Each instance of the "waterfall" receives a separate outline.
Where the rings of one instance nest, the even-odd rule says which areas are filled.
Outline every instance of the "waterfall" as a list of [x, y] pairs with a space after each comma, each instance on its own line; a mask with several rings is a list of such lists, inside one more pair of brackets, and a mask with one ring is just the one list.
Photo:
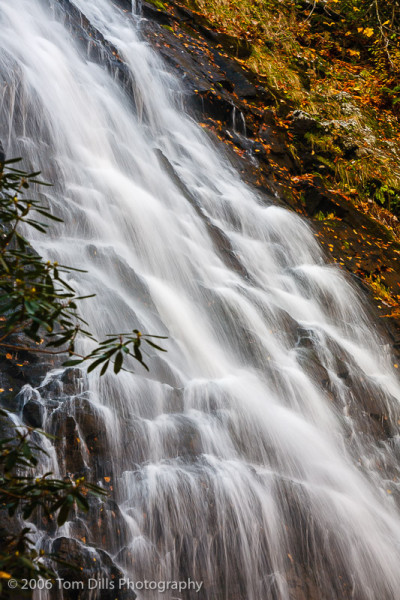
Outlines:
[[[128, 83], [123, 87], [112, 64], [95, 58], [90, 37], [85, 47], [74, 34], [63, 13], [68, 3], [54, 0], [0, 0], [1, 134], [8, 156], [21, 155], [27, 168], [39, 169], [54, 186], [39, 192], [64, 223], [51, 226], [51, 236], [32, 236], [32, 244], [44, 257], [88, 271], [71, 275], [71, 283], [82, 295], [95, 293], [97, 297], [82, 301], [81, 312], [97, 337], [134, 328], [168, 337], [165, 356], [155, 353], [148, 358], [149, 374], [138, 364], [134, 373], [88, 377], [86, 391], [64, 394], [56, 408], [48, 409], [47, 426], [50, 430], [70, 411], [82, 428], [82, 411], [91, 411], [100, 431], [101, 456], [91, 474], [97, 482], [110, 478], [124, 524], [123, 534], [110, 522], [102, 545], [134, 580], [168, 581], [189, 578], [203, 583], [200, 591], [186, 591], [183, 598], [205, 600], [325, 599], [389, 600], [398, 597], [400, 586], [400, 520], [395, 498], [399, 489], [397, 420], [399, 416], [400, 389], [387, 345], [368, 316], [368, 308], [338, 268], [328, 265], [308, 223], [246, 187], [221, 151], [184, 111], [184, 92], [161, 60], [140, 37], [141, 18], [105, 0], [73, 0], [73, 4], [116, 50], [129, 70]], [[370, 413], [385, 416], [391, 429], [390, 439], [376, 439]], [[61, 376], [59, 371], [49, 375], [39, 392], [56, 395], [49, 383]], [[160, 597], [157, 591], [143, 590], [137, 596], [146, 600]], [[82, 470], [90, 465], [89, 442], [82, 456]], [[68, 535], [77, 535], [77, 524], [69, 523]], [[165, 599], [177, 598], [177, 592], [165, 591]]]

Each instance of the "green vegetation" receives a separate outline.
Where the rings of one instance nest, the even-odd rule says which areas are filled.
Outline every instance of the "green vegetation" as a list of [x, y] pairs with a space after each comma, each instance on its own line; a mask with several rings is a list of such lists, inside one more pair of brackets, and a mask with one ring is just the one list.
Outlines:
[[333, 213], [326, 214], [321, 211], [319, 211], [315, 216], [315, 218], [319, 221], [327, 221], [334, 220], [336, 217], [337, 216]]
[[366, 279], [371, 287], [375, 295], [375, 299], [382, 300], [389, 305], [394, 305], [392, 295], [386, 285], [382, 281], [379, 275], [374, 276], [370, 275]]
[[[397, 277], [397, 252], [400, 236], [400, 0], [236, 0], [177, 0], [195, 12], [194, 21], [216, 31], [220, 49], [243, 67], [251, 81], [265, 90], [262, 98], [238, 98], [249, 125], [259, 154], [265, 153], [273, 182], [279, 187], [279, 193], [296, 211], [314, 217], [317, 234], [333, 259], [365, 282], [375, 298], [380, 297], [381, 316], [398, 316], [400, 303]], [[314, 199], [324, 189], [331, 199], [314, 213]], [[289, 151], [292, 161], [278, 155], [282, 147]], [[225, 133], [216, 120], [212, 125], [223, 139]], [[330, 214], [336, 205], [344, 206], [333, 219]], [[238, 53], [237, 48], [246, 46], [248, 53]], [[371, 261], [370, 253], [377, 253], [379, 260]], [[224, 43], [225, 38], [237, 39], [237, 43]], [[356, 210], [345, 208], [351, 202]], [[174, 1], [169, 10], [173, 13]]]
[[[95, 341], [78, 312], [79, 297], [66, 280], [67, 275], [76, 269], [45, 260], [34, 251], [21, 231], [21, 225], [46, 233], [49, 226], [41, 219], [60, 221], [39, 201], [27, 196], [32, 187], [46, 184], [39, 180], [39, 173], [28, 173], [14, 167], [19, 159], [0, 163], [0, 353], [8, 358], [10, 352], [26, 351], [47, 355], [68, 357], [64, 365], [88, 364], [88, 372], [100, 367], [101, 376], [112, 366], [115, 374], [124, 368], [124, 360], [129, 356], [147, 369], [142, 352], [143, 343], [159, 351], [166, 351], [151, 340], [154, 336], [145, 335], [136, 329], [129, 333], [110, 335], [85, 357], [75, 351], [77, 335], [83, 335]], [[52, 558], [36, 550], [28, 527], [22, 527], [20, 519], [29, 519], [38, 513], [50, 520], [55, 520], [59, 526], [65, 523], [74, 508], [87, 512], [89, 508], [87, 495], [105, 496], [106, 492], [101, 488], [89, 483], [82, 478], [55, 479], [51, 473], [37, 474], [39, 459], [44, 452], [40, 439], [45, 433], [26, 426], [16, 426], [10, 420], [6, 411], [0, 410], [1, 431], [0, 450], [0, 507], [9, 515], [11, 528], [4, 547], [0, 551], [0, 594], [2, 598], [24, 596], [20, 587], [22, 579], [50, 578], [54, 576], [45, 559]], [[10, 577], [18, 582], [18, 587], [13, 591], [6, 586]]]
[[[82, 478], [75, 479], [68, 477], [61, 480], [53, 478], [49, 472], [38, 476], [35, 472], [40, 457], [44, 452], [42, 446], [34, 440], [45, 433], [31, 428], [8, 425], [8, 437], [0, 439], [0, 507], [12, 519], [16, 514], [26, 520], [39, 511], [51, 521], [56, 518], [57, 525], [61, 526], [66, 522], [71, 511], [76, 508], [86, 513], [89, 509], [87, 494], [105, 496], [106, 492], [101, 488], [87, 482]], [[7, 536], [5, 547], [0, 549], [0, 594], [2, 598], [14, 597], [19, 598], [24, 597], [21, 587], [23, 579], [36, 579], [40, 577], [50, 579], [54, 577], [54, 573], [46, 564], [46, 557], [57, 561], [57, 557], [45, 555], [44, 551], [38, 552], [35, 547], [30, 527], [23, 527], [21, 531], [17, 521], [17, 532]], [[0, 410], [1, 422], [3, 436], [7, 416], [7, 412]], [[12, 578], [19, 584], [14, 590], [7, 589], [7, 581]]]
[[166, 7], [164, 3], [160, 0], [150, 0], [150, 3], [154, 5], [157, 8], [161, 10], [165, 10]]
[[[365, 206], [368, 199], [376, 201], [381, 209], [399, 214], [400, 176], [400, 128], [398, 120], [400, 113], [400, 5], [397, 1], [371, 0], [187, 0], [181, 2], [207, 19], [215, 30], [244, 39], [251, 48], [249, 56], [235, 59], [257, 75], [257, 80], [270, 90], [276, 101], [275, 111], [283, 127], [290, 127], [290, 113], [297, 108], [307, 112], [322, 126], [305, 136], [295, 136], [293, 142], [299, 156], [309, 151], [322, 166], [321, 174], [330, 188], [334, 187], [346, 194], [351, 193], [359, 207]], [[379, 211], [373, 215], [379, 217]]]
[[[77, 336], [82, 335], [96, 341], [91, 333], [86, 329], [87, 323], [79, 316], [77, 303], [84, 298], [79, 296], [66, 280], [66, 275], [77, 269], [45, 260], [35, 253], [20, 230], [22, 224], [46, 234], [48, 225], [34, 217], [39, 215], [51, 220], [61, 221], [38, 201], [25, 195], [32, 185], [48, 185], [37, 179], [40, 173], [27, 173], [9, 166], [20, 160], [5, 161], [1, 172], [0, 187], [0, 221], [3, 231], [0, 240], [0, 352], [9, 350], [16, 351], [22, 350], [53, 355], [69, 355], [70, 359], [63, 363], [67, 366], [89, 362], [88, 372], [102, 365], [100, 375], [104, 375], [111, 364], [117, 374], [123, 367], [124, 358], [131, 357], [147, 369], [140, 346], [144, 342], [159, 351], [165, 351], [150, 339], [160, 337], [141, 333], [136, 329], [129, 333], [111, 334], [86, 356], [79, 355], [75, 350]], [[19, 341], [14, 340], [18, 333]]]

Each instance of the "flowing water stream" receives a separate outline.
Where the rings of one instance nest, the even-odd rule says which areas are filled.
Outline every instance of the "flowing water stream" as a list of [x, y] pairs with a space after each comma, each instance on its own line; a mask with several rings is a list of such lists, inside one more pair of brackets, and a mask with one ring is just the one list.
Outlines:
[[[96, 62], [64, 24], [63, 11], [56, 2], [36, 0], [0, 0], [1, 137], [9, 155], [22, 155], [26, 165], [42, 170], [44, 178], [56, 184], [44, 192], [52, 210], [66, 222], [52, 227], [52, 235], [31, 240], [35, 248], [46, 257], [87, 270], [85, 275], [75, 274], [71, 282], [82, 294], [97, 293], [96, 298], [83, 302], [81, 311], [97, 336], [138, 327], [145, 332], [167, 335], [167, 354], [148, 357], [149, 375], [138, 365], [134, 375], [123, 371], [118, 377], [90, 375], [84, 406], [94, 414], [106, 448], [95, 477], [110, 477], [126, 526], [124, 537], [111, 525], [102, 543], [133, 579], [165, 581], [187, 578], [204, 582], [200, 592], [186, 592], [181, 598], [216, 600], [323, 599], [393, 600], [400, 597], [400, 516], [396, 506], [396, 435], [400, 390], [386, 345], [378, 336], [358, 295], [336, 267], [324, 263], [323, 253], [308, 225], [297, 216], [260, 197], [243, 184], [228, 161], [183, 110], [180, 85], [140, 36], [140, 18], [113, 5], [110, 0], [76, 0], [72, 2], [117, 50], [130, 71], [131, 91], [124, 90], [112, 69]], [[391, 440], [378, 442], [372, 433], [368, 411], [377, 411], [392, 423]], [[47, 414], [49, 430], [73, 403], [71, 397]], [[230, 264], [212, 232], [221, 232], [235, 259]], [[162, 597], [157, 591], [137, 592], [145, 600]], [[66, 529], [68, 535], [75, 535], [72, 523]], [[176, 175], [164, 166], [167, 159]], [[178, 597], [166, 590], [164, 598]]]

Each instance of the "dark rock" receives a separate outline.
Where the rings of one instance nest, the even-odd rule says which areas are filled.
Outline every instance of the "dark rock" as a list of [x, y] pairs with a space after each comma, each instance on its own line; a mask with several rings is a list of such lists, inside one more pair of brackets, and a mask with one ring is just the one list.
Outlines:
[[70, 415], [66, 415], [64, 411], [64, 407], [54, 411], [51, 416], [50, 423], [50, 431], [55, 437], [54, 443], [59, 464], [63, 466], [64, 473], [80, 476], [86, 475], [86, 466], [84, 456], [87, 456], [87, 449], [83, 447], [79, 436], [80, 436], [75, 419]]
[[45, 413], [45, 409], [43, 405], [39, 400], [35, 399], [31, 399], [24, 405], [22, 413], [25, 423], [33, 427], [40, 428], [43, 426], [43, 422]]
[[325, 367], [322, 365], [316, 352], [313, 348], [300, 348], [297, 352], [297, 359], [299, 363], [303, 368], [316, 383], [322, 387], [325, 388], [329, 385], [329, 375]]
[[39, 390], [41, 396], [46, 399], [53, 398], [65, 399], [65, 396], [63, 392], [63, 386], [58, 376], [53, 376], [55, 377], [50, 377], [48, 381], [43, 385], [39, 386], [38, 390]]
[[292, 128], [295, 134], [300, 135], [305, 135], [306, 133], [318, 130], [319, 126], [319, 122], [313, 117], [307, 113], [301, 110], [295, 110], [292, 115]]
[[266, 125], [274, 125], [276, 120], [275, 115], [272, 109], [265, 109], [262, 115], [262, 119], [264, 123], [268, 124]]
[[10, 517], [7, 511], [3, 509], [0, 512], [0, 544], [3, 549], [5, 544], [6, 544], [8, 539], [12, 538], [18, 535], [23, 527], [23, 523], [20, 518], [16, 516]]
[[219, 121], [228, 127], [232, 127], [232, 113], [234, 106], [225, 96], [223, 93], [217, 94], [207, 91], [206, 93], [199, 95], [195, 98], [192, 98], [192, 107], [198, 115], [202, 115], [206, 114], [217, 121]]
[[46, 383], [38, 387], [41, 397], [46, 400], [46, 407], [49, 403], [54, 405], [54, 401], [65, 401], [68, 397], [82, 393], [84, 388], [84, 375], [82, 370], [78, 368], [68, 368], [63, 371], [58, 371], [51, 373], [46, 379]]
[[1, 401], [2, 399], [2, 406], [8, 410], [19, 413], [22, 409], [24, 405], [25, 400], [24, 399], [24, 392], [20, 392], [16, 394], [6, 395], [2, 394]]
[[84, 377], [83, 371], [81, 369], [74, 367], [75, 368], [70, 367], [65, 370], [62, 374], [60, 380], [63, 385], [63, 392], [68, 395], [76, 394], [82, 391], [82, 381]]
[[5, 408], [14, 412], [21, 412], [23, 409], [25, 404], [31, 400], [39, 401], [40, 397], [39, 393], [33, 388], [28, 384], [24, 385], [18, 393], [12, 396], [6, 397], [2, 403]]
[[359, 149], [359, 146], [357, 142], [352, 138], [348, 136], [344, 136], [346, 137], [339, 138], [339, 144], [341, 148], [342, 148], [344, 152], [344, 156], [347, 158], [351, 158], [356, 154]]
[[87, 513], [85, 513], [84, 519], [77, 516], [69, 523], [69, 529], [72, 537], [77, 539], [85, 543], [90, 540], [90, 536], [91, 534], [88, 526], [87, 519]]
[[79, 437], [79, 433], [75, 419], [71, 416], [67, 416], [64, 425], [64, 439], [65, 437], [64, 451], [65, 467], [67, 472], [76, 475], [82, 475], [86, 474], [86, 467], [84, 457], [84, 451]]
[[4, 414], [0, 414], [0, 437], [2, 438], [6, 438], [13, 437], [14, 434], [15, 436], [15, 425], [10, 415]]
[[120, 548], [129, 543], [131, 539], [131, 532], [127, 522], [122, 513], [118, 505], [110, 497], [105, 501], [96, 502], [96, 498], [92, 503], [89, 514], [82, 514], [82, 519], [84, 519], [88, 527], [87, 541], [112, 553], [116, 553]]
[[312, 216], [320, 212], [328, 214], [332, 213], [343, 219], [347, 211], [332, 197], [326, 191], [323, 185], [316, 177], [313, 182], [305, 181], [300, 183], [298, 187], [302, 190], [304, 206], [305, 206], [308, 214]]
[[214, 62], [222, 69], [228, 81], [232, 83], [234, 92], [241, 98], [255, 98], [257, 95], [257, 90], [254, 85], [250, 83], [240, 68], [224, 57], [219, 52], [214, 52], [213, 55]]
[[51, 433], [56, 436], [56, 447], [60, 463], [65, 465], [66, 471], [73, 474], [86, 475], [90, 467], [91, 479], [98, 480], [111, 473], [111, 461], [108, 449], [105, 423], [101, 412], [87, 397], [85, 393], [67, 400], [57, 409], [51, 415], [50, 427]]
[[61, 377], [60, 380], [65, 384], [70, 384], [75, 385], [77, 379], [83, 377], [83, 371], [80, 369], [76, 367], [69, 367], [63, 372]]
[[141, 9], [142, 15], [146, 18], [152, 19], [161, 24], [171, 26], [173, 20], [171, 16], [165, 11], [160, 9], [148, 2], [141, 0]]
[[[52, 551], [64, 564], [55, 563], [55, 567], [58, 577], [66, 582], [80, 582], [81, 590], [77, 584], [69, 589], [63, 583], [62, 596], [63, 600], [135, 600], [136, 594], [125, 585], [118, 585], [124, 578], [124, 574], [113, 561], [107, 552], [103, 550], [86, 546], [77, 540], [59, 536], [52, 544]], [[89, 579], [95, 579], [99, 583], [94, 590], [89, 589]]]
[[240, 37], [214, 31], [205, 27], [201, 27], [201, 31], [205, 36], [221, 45], [228, 53], [240, 59], [245, 59], [249, 58], [252, 52], [252, 44], [245, 39]]

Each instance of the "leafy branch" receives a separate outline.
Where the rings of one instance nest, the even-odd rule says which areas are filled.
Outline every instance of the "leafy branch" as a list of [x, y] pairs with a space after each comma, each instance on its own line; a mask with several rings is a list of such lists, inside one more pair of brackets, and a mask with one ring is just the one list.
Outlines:
[[[33, 433], [49, 436], [44, 432], [27, 427], [18, 427], [14, 426], [12, 436], [0, 440], [0, 507], [7, 512], [10, 518], [18, 514], [25, 520], [30, 518], [36, 510], [41, 509], [43, 514], [52, 522], [57, 514], [56, 522], [59, 527], [67, 521], [72, 510], [79, 509], [87, 513], [89, 509], [88, 494], [103, 497], [108, 493], [102, 488], [87, 482], [83, 477], [75, 479], [71, 477], [60, 479], [51, 478], [51, 472], [38, 476], [33, 473], [37, 467], [40, 455], [47, 454], [40, 445], [32, 440]], [[51, 578], [55, 576], [42, 559], [50, 557], [42, 551], [37, 552], [32, 536], [32, 529], [25, 527], [16, 535], [7, 537], [5, 549], [0, 550], [0, 595], [2, 591], [2, 582], [12, 577], [20, 583], [25, 576]], [[5, 418], [8, 414], [0, 409], [0, 415]]]
[[[38, 200], [29, 196], [30, 189], [49, 185], [39, 179], [40, 172], [29, 173], [14, 167], [20, 159], [5, 161], [0, 144], [0, 352], [23, 351], [48, 355], [68, 355], [65, 366], [86, 363], [90, 372], [101, 366], [100, 376], [112, 365], [115, 374], [124, 369], [124, 360], [129, 357], [149, 369], [143, 358], [143, 344], [163, 352], [167, 351], [152, 340], [165, 338], [142, 333], [136, 329], [129, 333], [108, 335], [104, 341], [98, 342], [88, 329], [88, 325], [78, 312], [78, 301], [92, 296], [79, 296], [67, 281], [69, 273], [81, 270], [45, 260], [35, 252], [21, 231], [32, 228], [43, 234], [47, 233], [50, 221], [63, 222]], [[61, 527], [68, 519], [71, 511], [78, 509], [85, 512], [89, 510], [88, 495], [103, 497], [106, 493], [104, 489], [88, 482], [82, 477], [54, 478], [52, 472], [37, 475], [39, 458], [47, 453], [35, 439], [44, 432], [27, 427], [11, 425], [12, 433], [0, 440], [0, 507], [12, 518], [24, 520], [31, 518], [37, 511]], [[50, 558], [57, 561], [57, 557], [36, 550], [31, 528], [22, 526], [18, 534], [6, 534], [4, 548], [0, 550], [0, 597], [7, 597], [14, 593], [2, 584], [11, 577], [17, 581], [16, 597], [20, 598], [22, 593], [21, 584], [23, 578], [51, 578], [55, 576], [44, 560]], [[97, 344], [89, 354], [81, 355], [75, 351], [77, 336], [85, 336]], [[0, 409], [0, 417], [7, 418], [7, 413]]]
[[[0, 220], [2, 232], [0, 238], [0, 320], [0, 348], [17, 351], [27, 351], [52, 355], [69, 354], [69, 359], [65, 365], [89, 363], [88, 373], [102, 364], [101, 375], [113, 364], [115, 374], [122, 369], [124, 358], [131, 357], [148, 370], [140, 348], [143, 341], [158, 351], [166, 351], [150, 340], [164, 337], [140, 333], [137, 329], [127, 334], [108, 335], [106, 340], [99, 343], [87, 328], [88, 324], [78, 313], [78, 302], [91, 296], [79, 296], [66, 280], [69, 273], [73, 271], [83, 272], [82, 270], [45, 260], [34, 251], [21, 231], [21, 226], [33, 228], [42, 233], [47, 233], [48, 223], [42, 222], [42, 216], [51, 221], [63, 222], [55, 216], [39, 200], [24, 196], [32, 186], [47, 186], [48, 184], [38, 179], [39, 172], [28, 173], [13, 167], [20, 159], [4, 161], [0, 181]], [[75, 347], [78, 335], [88, 337], [99, 345], [86, 356], [76, 353]], [[10, 339], [11, 334], [22, 334], [33, 345], [17, 343]]]

